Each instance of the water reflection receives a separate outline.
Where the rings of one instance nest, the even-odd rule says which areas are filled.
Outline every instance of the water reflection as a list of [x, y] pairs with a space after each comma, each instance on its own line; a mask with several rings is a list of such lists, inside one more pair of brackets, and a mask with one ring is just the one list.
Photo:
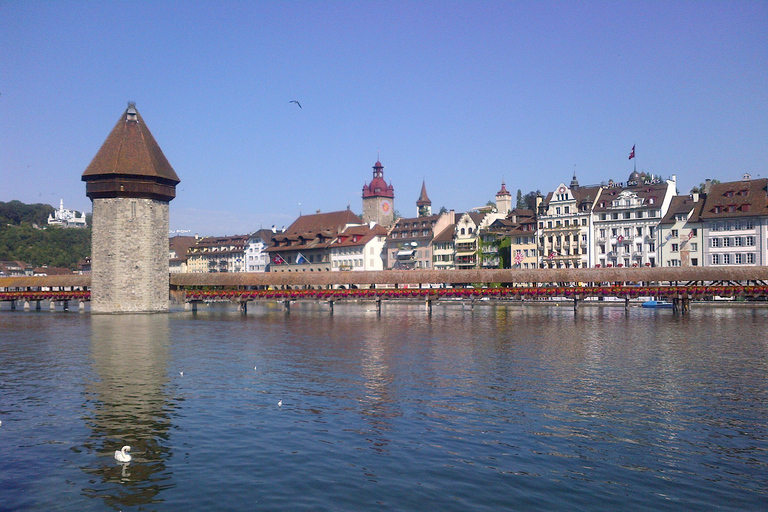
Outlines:
[[[82, 490], [86, 496], [103, 499], [109, 506], [116, 508], [141, 505], [158, 502], [160, 492], [169, 486], [170, 476], [166, 464], [171, 454], [166, 442], [171, 426], [170, 405], [166, 389], [168, 383], [169, 333], [169, 315], [95, 315], [91, 318], [92, 332], [91, 344], [92, 366], [97, 378], [86, 386], [87, 412], [85, 420], [91, 432], [85, 444], [86, 448], [100, 455], [95, 466], [84, 468], [85, 472], [99, 479], [91, 479], [93, 486]], [[133, 459], [128, 463], [117, 463], [113, 453], [124, 445], [130, 445]]]

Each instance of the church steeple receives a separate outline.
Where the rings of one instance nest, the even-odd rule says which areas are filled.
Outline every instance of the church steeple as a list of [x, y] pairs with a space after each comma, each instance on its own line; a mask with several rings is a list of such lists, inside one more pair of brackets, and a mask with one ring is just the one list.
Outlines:
[[423, 181], [420, 196], [416, 203], [417, 207], [417, 217], [424, 217], [432, 215], [431, 205], [431, 201], [428, 196], [426, 190], [425, 181]]

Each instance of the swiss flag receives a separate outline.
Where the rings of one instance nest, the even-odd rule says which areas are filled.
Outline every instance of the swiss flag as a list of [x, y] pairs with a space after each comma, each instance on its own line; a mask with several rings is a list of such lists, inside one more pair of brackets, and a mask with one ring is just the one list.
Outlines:
[[633, 147], [629, 155], [629, 159], [631, 159], [635, 158], [635, 145], [633, 145]]

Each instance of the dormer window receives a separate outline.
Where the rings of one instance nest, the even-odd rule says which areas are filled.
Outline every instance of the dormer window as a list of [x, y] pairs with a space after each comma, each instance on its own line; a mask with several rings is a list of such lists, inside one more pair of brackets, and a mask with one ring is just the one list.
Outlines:
[[733, 190], [729, 190], [724, 193], [725, 197], [733, 197], [734, 193], [734, 191]]

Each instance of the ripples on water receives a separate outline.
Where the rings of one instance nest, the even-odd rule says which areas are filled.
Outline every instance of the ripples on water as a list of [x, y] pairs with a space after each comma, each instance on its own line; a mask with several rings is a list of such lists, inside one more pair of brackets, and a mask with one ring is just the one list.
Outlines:
[[[289, 315], [277, 306], [252, 307], [246, 316], [220, 306], [163, 315], [91, 316], [86, 313], [0, 312], [0, 510], [177, 510], [759, 510], [768, 503], [768, 349], [764, 335], [767, 310], [697, 308], [688, 316], [673, 316], [669, 311], [611, 308], [548, 308], [437, 306], [429, 316], [422, 307], [387, 303], [380, 317], [366, 305], [337, 305], [332, 316], [325, 305], [295, 305]], [[112, 454], [124, 444], [132, 445], [133, 462], [118, 464]]]

